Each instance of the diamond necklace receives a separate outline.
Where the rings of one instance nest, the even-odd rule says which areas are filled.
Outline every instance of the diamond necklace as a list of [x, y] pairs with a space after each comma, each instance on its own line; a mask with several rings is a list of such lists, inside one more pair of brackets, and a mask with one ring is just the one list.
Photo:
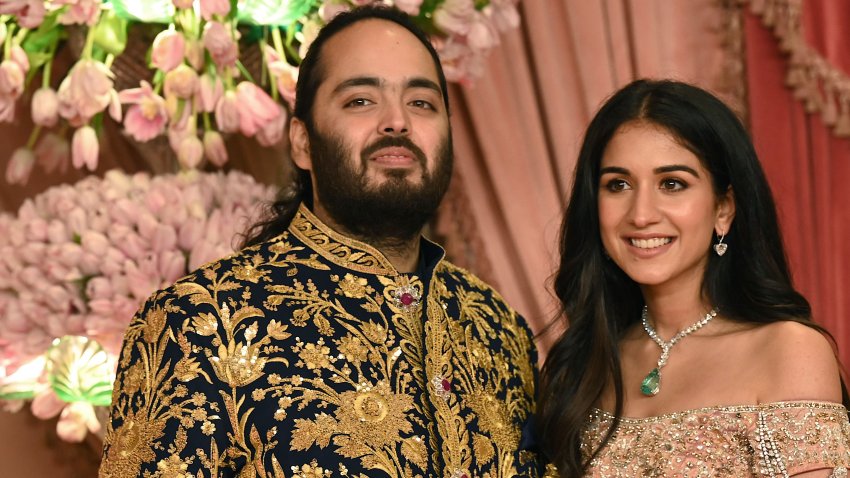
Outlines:
[[661, 369], [667, 362], [671, 348], [680, 340], [703, 327], [717, 315], [716, 309], [711, 309], [705, 316], [695, 323], [677, 333], [673, 338], [666, 342], [660, 338], [655, 330], [650, 324], [648, 318], [648, 310], [645, 305], [642, 312], [642, 324], [644, 329], [651, 339], [661, 348], [662, 352], [656, 367], [648, 373], [641, 383], [641, 392], [645, 395], [651, 397], [659, 393], [661, 380]]

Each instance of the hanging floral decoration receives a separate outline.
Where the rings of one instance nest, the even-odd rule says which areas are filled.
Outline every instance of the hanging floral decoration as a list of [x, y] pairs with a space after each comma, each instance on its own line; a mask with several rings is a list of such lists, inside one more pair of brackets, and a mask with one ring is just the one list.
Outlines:
[[[322, 25], [339, 12], [374, 0], [0, 0], [0, 41], [4, 50], [0, 70], [0, 122], [12, 121], [25, 90], [31, 90], [31, 115], [35, 126], [26, 145], [13, 153], [5, 175], [8, 183], [25, 183], [37, 162], [49, 171], [70, 160], [74, 168], [96, 169], [99, 150], [98, 136], [105, 115], [122, 124], [127, 134], [141, 143], [165, 135], [182, 169], [195, 169], [205, 161], [219, 167], [228, 161], [222, 134], [238, 133], [255, 139], [263, 146], [281, 142], [293, 100], [299, 62]], [[499, 42], [499, 32], [518, 26], [517, 0], [378, 0], [407, 12], [431, 37], [450, 81], [466, 82], [482, 73], [484, 53]], [[149, 75], [134, 86], [117, 92], [113, 67], [128, 46], [129, 32], [141, 25], [154, 34], [144, 61]], [[51, 70], [57, 50], [76, 34], [83, 39], [78, 60], [53, 88]], [[258, 58], [259, 68], [251, 68], [248, 58]], [[59, 131], [42, 135], [44, 129]]]
[[32, 412], [43, 419], [61, 414], [57, 430], [64, 440], [81, 441], [89, 431], [101, 432], [93, 407], [109, 405], [117, 360], [124, 331], [136, 310], [153, 292], [168, 285], [207, 262], [228, 255], [238, 246], [240, 232], [260, 216], [259, 204], [273, 200], [274, 188], [258, 184], [249, 176], [240, 172], [220, 173], [189, 171], [168, 175], [126, 174], [114, 169], [101, 178], [91, 175], [73, 185], [57, 186], [25, 202], [16, 215], [0, 214], [0, 401], [19, 406], [32, 398]]

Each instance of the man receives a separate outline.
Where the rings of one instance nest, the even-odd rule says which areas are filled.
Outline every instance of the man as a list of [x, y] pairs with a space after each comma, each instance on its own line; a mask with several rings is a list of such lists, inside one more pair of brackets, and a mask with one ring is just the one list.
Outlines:
[[425, 36], [401, 12], [369, 6], [337, 17], [320, 32], [301, 66], [294, 117], [289, 128], [293, 160], [304, 173], [300, 193], [276, 203], [277, 216], [261, 226], [241, 253], [206, 266], [151, 298], [130, 324], [120, 362], [100, 476], [379, 477], [491, 477], [538, 476], [535, 455], [521, 449], [522, 433], [533, 407], [535, 352], [528, 327], [492, 289], [467, 272], [444, 261], [442, 249], [421, 237], [421, 231], [446, 191], [451, 174], [452, 152], [445, 81], [435, 52]]

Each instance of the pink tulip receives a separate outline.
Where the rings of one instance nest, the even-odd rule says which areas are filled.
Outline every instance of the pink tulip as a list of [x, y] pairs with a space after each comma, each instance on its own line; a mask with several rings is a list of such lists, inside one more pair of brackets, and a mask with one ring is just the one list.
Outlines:
[[475, 6], [473, 0], [445, 0], [435, 11], [433, 15], [434, 22], [437, 27], [444, 32], [450, 34], [466, 35], [476, 13]]
[[188, 9], [193, 8], [193, 0], [172, 0], [172, 2], [176, 8], [183, 9]]
[[48, 225], [48, 243], [53, 244], [57, 244], [64, 243], [69, 240], [69, 235], [65, 223], [58, 219], [52, 219]]
[[60, 104], [59, 112], [65, 119], [80, 121], [84, 123], [88, 122], [94, 115], [103, 111], [112, 104], [117, 103], [117, 96], [114, 91], [113, 84], [113, 74], [103, 63], [88, 59], [83, 59], [76, 63], [61, 84], [58, 93]]
[[91, 299], [108, 299], [113, 295], [113, 291], [110, 280], [104, 277], [95, 277], [88, 281], [86, 285], [86, 295]]
[[175, 249], [177, 244], [177, 231], [173, 227], [162, 224], [159, 224], [156, 228], [150, 246], [152, 251], [162, 253], [160, 252], [169, 251]]
[[151, 65], [166, 72], [171, 71], [179, 65], [183, 63], [185, 52], [185, 40], [183, 34], [174, 30], [164, 30], [158, 34], [154, 40], [151, 53]]
[[138, 300], [143, 300], [150, 296], [151, 293], [159, 288], [159, 280], [155, 276], [155, 268], [151, 265], [145, 264], [145, 260], [141, 260], [138, 264], [130, 261], [125, 262], [125, 269], [131, 296]]
[[139, 259], [145, 254], [146, 248], [146, 242], [137, 234], [131, 233], [126, 236], [122, 242], [116, 244], [117, 247], [124, 255], [130, 259]]
[[188, 269], [193, 270], [219, 257], [216, 246], [207, 240], [202, 240], [190, 251]]
[[58, 117], [58, 97], [56, 91], [48, 87], [42, 87], [35, 92], [32, 99], [32, 118], [34, 123], [46, 127], [52, 127], [57, 123]]
[[17, 16], [17, 22], [22, 28], [34, 29], [38, 27], [42, 22], [46, 12], [45, 7], [45, 2], [42, 0], [4, 0], [0, 2], [0, 14], [11, 14]]
[[283, 60], [271, 46], [266, 45], [264, 50], [266, 61], [270, 75], [274, 77], [277, 90], [292, 109], [294, 106], [296, 88], [298, 73], [298, 68], [291, 65], [284, 59]]
[[301, 33], [301, 40], [299, 48], [299, 57], [304, 58], [310, 46], [317, 36], [320, 29], [322, 28], [323, 24], [317, 20], [312, 19], [309, 20], [303, 25]]
[[53, 0], [54, 5], [68, 5], [68, 8], [60, 18], [60, 23], [67, 25], [70, 24], [84, 24], [93, 27], [99, 17], [102, 0]]
[[23, 90], [26, 73], [17, 62], [8, 59], [0, 62], [0, 94], [16, 98], [20, 96]]
[[178, 161], [183, 168], [189, 169], [193, 169], [199, 165], [201, 160], [203, 157], [203, 145], [200, 139], [196, 136], [192, 135], [193, 136], [186, 136], [180, 141], [177, 152]]
[[48, 133], [43, 136], [36, 145], [35, 150], [37, 161], [48, 174], [57, 171], [64, 173], [67, 169], [70, 158], [70, 147], [68, 142], [65, 138], [54, 133]]
[[279, 143], [283, 139], [288, 118], [286, 111], [282, 106], [278, 105], [279, 113], [276, 118], [262, 126], [260, 130], [257, 132], [256, 139], [262, 146], [269, 147]]
[[326, 23], [332, 19], [339, 14], [350, 10], [351, 6], [347, 4], [339, 2], [323, 2], [322, 6], [319, 9], [318, 13], [320, 18]]
[[176, 68], [170, 71], [165, 75], [164, 88], [166, 96], [173, 95], [183, 99], [188, 99], [193, 97], [198, 87], [198, 75], [193, 68], [185, 64], [181, 64]]
[[15, 106], [16, 98], [9, 95], [0, 94], [0, 122], [10, 122], [14, 120], [15, 112]]
[[216, 131], [210, 130], [206, 130], [203, 139], [204, 152], [205, 156], [217, 167], [222, 167], [228, 160], [228, 153], [221, 134]]
[[197, 38], [192, 40], [186, 40], [185, 52], [185, 56], [190, 65], [196, 70], [199, 71], [203, 70], [205, 62], [205, 52], [203, 44]]
[[239, 109], [239, 127], [242, 134], [249, 136], [253, 136], [265, 125], [278, 119], [281, 113], [280, 107], [268, 94], [255, 84], [251, 82], [243, 81], [237, 85], [236, 91], [237, 99], [237, 106]]
[[475, 51], [481, 51], [489, 49], [498, 44], [498, 31], [493, 23], [487, 19], [484, 15], [477, 14], [474, 21], [469, 25], [469, 31], [467, 37], [467, 42], [471, 49]]
[[99, 145], [95, 131], [91, 126], [85, 125], [75, 131], [72, 140], [72, 164], [76, 169], [80, 169], [85, 165], [89, 171], [94, 171], [98, 165]]
[[209, 73], [205, 73], [199, 78], [198, 97], [197, 102], [199, 105], [199, 110], [205, 112], [214, 112], [217, 103], [223, 94], [223, 85], [220, 77], [214, 76]]
[[215, 15], [222, 17], [227, 16], [230, 11], [230, 0], [200, 0], [200, 11], [203, 18], [208, 21], [211, 21]]
[[164, 99], [155, 93], [147, 81], [142, 81], [139, 88], [124, 90], [118, 94], [122, 103], [133, 104], [128, 110], [124, 121], [125, 129], [136, 141], [145, 142], [163, 133], [167, 120], [166, 104]]
[[67, 404], [56, 395], [52, 388], [48, 387], [36, 395], [32, 402], [31, 409], [33, 415], [40, 419], [46, 420], [54, 417], [60, 413]]
[[95, 254], [101, 254], [109, 247], [110, 243], [105, 235], [95, 231], [87, 230], [81, 234], [81, 244], [83, 251]]
[[150, 211], [144, 209], [136, 219], [136, 226], [141, 237], [147, 241], [150, 242], [154, 236], [159, 225], [159, 223]]
[[27, 238], [30, 243], [35, 243], [47, 247], [42, 243], [46, 242], [48, 225], [46, 220], [40, 217], [25, 224], [25, 230]]
[[171, 284], [187, 273], [186, 264], [186, 257], [181, 251], [175, 250], [167, 250], [159, 254], [159, 274], [165, 284]]
[[423, 0], [394, 0], [395, 7], [404, 12], [410, 15], [415, 16], [419, 14], [421, 5]]
[[86, 435], [87, 431], [93, 433], [97, 433], [101, 427], [91, 404], [87, 402], [73, 402], [65, 407], [62, 411], [57, 426], [57, 433], [62, 440], [75, 443], [82, 442]]
[[15, 150], [7, 166], [5, 177], [7, 183], [12, 184], [26, 184], [35, 163], [35, 156], [29, 148], [22, 147]]
[[239, 130], [240, 126], [240, 117], [241, 111], [236, 91], [231, 90], [224, 93], [219, 100], [216, 106], [215, 111], [216, 122], [218, 126], [218, 130], [224, 133], [230, 133]]
[[10, 50], [10, 59], [19, 65], [24, 73], [25, 74], [29, 72], [30, 66], [29, 58], [25, 50], [19, 45], [14, 45]]
[[183, 251], [189, 251], [200, 241], [203, 236], [204, 228], [204, 220], [197, 218], [191, 218], [182, 224], [179, 229], [178, 238], [178, 247]]
[[515, 4], [514, 0], [492, 0], [490, 4], [483, 9], [483, 13], [491, 19], [499, 31], [506, 31], [518, 27], [520, 21], [520, 17]]
[[218, 22], [213, 21], [206, 24], [202, 37], [203, 43], [216, 65], [221, 68], [234, 66], [238, 57], [238, 46], [229, 29], [224, 25]]
[[[55, 252], [56, 260], [59, 264], [69, 267], [74, 267], [78, 262], [83, 253], [82, 247], [76, 243], [68, 242], [57, 247]], [[50, 235], [50, 226], [48, 232]]]

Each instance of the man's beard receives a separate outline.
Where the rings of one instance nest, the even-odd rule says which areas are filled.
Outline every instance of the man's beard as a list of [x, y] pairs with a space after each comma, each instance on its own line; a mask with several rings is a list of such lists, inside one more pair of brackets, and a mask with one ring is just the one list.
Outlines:
[[[351, 164], [352, 153], [339, 136], [325, 135], [311, 128], [309, 136], [317, 199], [336, 223], [357, 238], [376, 246], [400, 246], [419, 235], [423, 227], [434, 214], [448, 188], [452, 173], [453, 157], [451, 134], [438, 146], [433, 173], [428, 171], [426, 157], [423, 151], [405, 136], [389, 136], [379, 139], [362, 150], [359, 155], [359, 164]], [[404, 147], [414, 154], [422, 171], [421, 183], [412, 183], [405, 178], [416, 173], [409, 170], [384, 170], [385, 181], [378, 185], [369, 185], [367, 178], [368, 158], [375, 152], [386, 147]]]

